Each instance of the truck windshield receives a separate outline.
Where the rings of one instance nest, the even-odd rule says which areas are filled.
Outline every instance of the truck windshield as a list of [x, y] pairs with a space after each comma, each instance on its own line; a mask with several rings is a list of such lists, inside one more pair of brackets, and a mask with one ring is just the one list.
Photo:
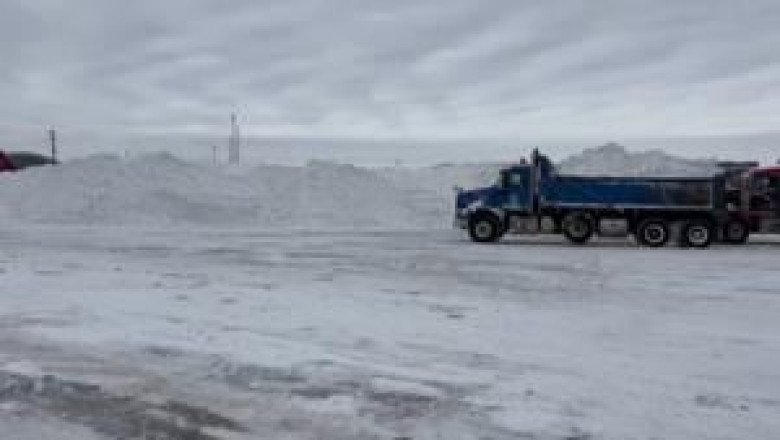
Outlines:
[[753, 183], [753, 189], [756, 191], [762, 191], [768, 189], [769, 185], [769, 180], [767, 177], [761, 176], [755, 179]]

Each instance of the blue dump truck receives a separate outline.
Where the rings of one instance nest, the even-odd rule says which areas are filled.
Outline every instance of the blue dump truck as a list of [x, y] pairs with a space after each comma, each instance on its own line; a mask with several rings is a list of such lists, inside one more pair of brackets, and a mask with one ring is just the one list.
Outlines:
[[[571, 243], [582, 244], [588, 242], [594, 235], [609, 236], [633, 236], [640, 245], [652, 247], [664, 246], [673, 239], [682, 246], [704, 248], [722, 237], [723, 231], [745, 231], [743, 218], [731, 208], [726, 196], [726, 176], [722, 175], [700, 178], [593, 177], [564, 175], [559, 174], [549, 159], [535, 150], [530, 160], [501, 170], [497, 183], [489, 187], [470, 190], [457, 190], [455, 226], [468, 230], [472, 241], [483, 243], [495, 242], [507, 233], [522, 234], [563, 234]], [[726, 237], [727, 241], [741, 242], [744, 237]]]

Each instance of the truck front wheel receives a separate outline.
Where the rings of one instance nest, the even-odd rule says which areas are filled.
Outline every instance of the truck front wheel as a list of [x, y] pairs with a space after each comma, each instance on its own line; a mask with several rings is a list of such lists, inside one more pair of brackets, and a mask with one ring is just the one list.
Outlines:
[[487, 213], [477, 213], [469, 217], [468, 227], [469, 235], [474, 242], [485, 243], [495, 242], [501, 237], [502, 233], [501, 223], [499, 219], [496, 215]]
[[564, 236], [571, 242], [577, 244], [583, 244], [589, 241], [595, 231], [594, 222], [589, 214], [582, 212], [574, 212], [565, 216], [562, 223], [562, 228]]

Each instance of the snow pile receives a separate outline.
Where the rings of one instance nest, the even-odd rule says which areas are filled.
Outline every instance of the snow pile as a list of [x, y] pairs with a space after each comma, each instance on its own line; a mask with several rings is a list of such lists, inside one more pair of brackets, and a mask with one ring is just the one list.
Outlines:
[[197, 222], [211, 222], [223, 214], [229, 217], [248, 214], [231, 209], [240, 205], [239, 201], [248, 200], [251, 194], [239, 182], [229, 178], [220, 178], [195, 165], [184, 163], [167, 154], [155, 154], [128, 161], [112, 156], [95, 156], [54, 167], [39, 168], [4, 176], [0, 194], [6, 216], [29, 222], [60, 223], [146, 224], [182, 220]]
[[380, 169], [380, 174], [400, 186], [412, 189], [426, 189], [441, 194], [451, 195], [454, 187], [472, 188], [489, 185], [496, 181], [499, 170], [508, 164], [489, 163], [487, 164], [442, 164], [431, 167], [415, 168], [396, 167]]
[[267, 215], [260, 221], [272, 224], [278, 223], [309, 227], [328, 226], [415, 227], [440, 225], [447, 212], [432, 209], [425, 196], [417, 197], [404, 188], [397, 186], [375, 171], [359, 167], [318, 161], [303, 167], [264, 166], [256, 168], [246, 177], [263, 203], [262, 211]]
[[559, 164], [559, 170], [564, 174], [587, 175], [630, 176], [668, 177], [691, 176], [711, 176], [719, 171], [716, 160], [704, 159], [698, 160], [676, 157], [658, 150], [652, 150], [634, 153], [627, 151], [624, 147], [614, 143], [610, 143], [599, 147], [586, 149], [581, 153], [569, 157]]
[[181, 161], [167, 154], [155, 154], [127, 160], [112, 156], [100, 156], [74, 161], [55, 167], [31, 169], [24, 172], [0, 175], [0, 216], [6, 221], [49, 223], [129, 225], [160, 225], [182, 223], [192, 224], [291, 227], [427, 227], [440, 224], [447, 215], [410, 196], [406, 189], [399, 188], [375, 172], [351, 166], [320, 162], [311, 163], [304, 167], [262, 166], [240, 173]]
[[397, 187], [404, 189], [409, 200], [414, 200], [419, 212], [423, 215], [433, 218], [439, 216], [439, 225], [446, 227], [451, 225], [451, 220], [454, 214], [454, 200], [456, 187], [467, 189], [487, 186], [495, 182], [499, 171], [506, 164], [443, 164], [438, 166], [417, 168], [395, 167], [379, 169], [377, 173]]

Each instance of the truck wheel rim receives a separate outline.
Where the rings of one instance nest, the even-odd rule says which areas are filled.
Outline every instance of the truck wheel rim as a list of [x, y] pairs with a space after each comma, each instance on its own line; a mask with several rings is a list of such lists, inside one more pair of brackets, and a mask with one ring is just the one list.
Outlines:
[[660, 243], [664, 241], [666, 237], [666, 232], [664, 228], [660, 225], [649, 225], [644, 229], [643, 233], [643, 237], [645, 241], [652, 244], [656, 244]]
[[476, 224], [475, 229], [475, 234], [480, 238], [487, 238], [491, 236], [493, 228], [491, 223], [486, 221], [481, 221]]
[[692, 226], [688, 231], [688, 238], [690, 243], [694, 245], [704, 245], [709, 239], [709, 229], [703, 226]]
[[571, 235], [575, 237], [580, 238], [584, 237], [587, 234], [588, 228], [584, 221], [574, 221], [570, 228]]

